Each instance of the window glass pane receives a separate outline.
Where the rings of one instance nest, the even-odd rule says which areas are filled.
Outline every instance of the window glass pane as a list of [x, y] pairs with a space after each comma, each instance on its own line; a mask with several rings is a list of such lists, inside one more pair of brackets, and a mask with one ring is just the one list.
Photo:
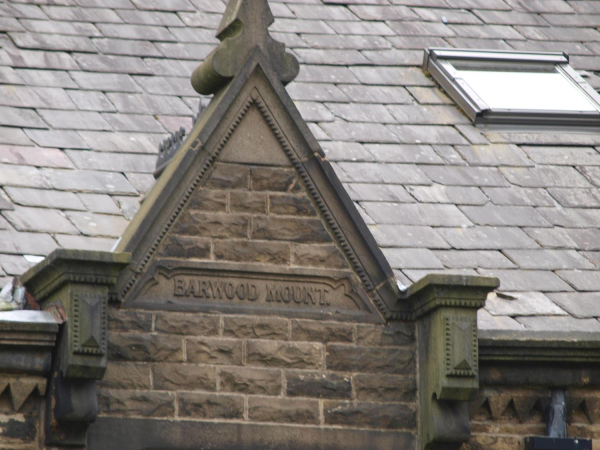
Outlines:
[[557, 72], [549, 73], [538, 72], [534, 73], [502, 71], [458, 70], [458, 77], [463, 79], [481, 98], [491, 109], [569, 111], [598, 112], [593, 104], [580, 89], [567, 80], [562, 74]]

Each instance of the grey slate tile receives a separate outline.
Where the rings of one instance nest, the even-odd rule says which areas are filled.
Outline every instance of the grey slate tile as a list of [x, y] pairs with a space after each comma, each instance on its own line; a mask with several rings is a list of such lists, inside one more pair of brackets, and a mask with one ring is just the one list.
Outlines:
[[430, 86], [433, 84], [431, 80], [425, 76], [421, 70], [416, 68], [406, 68], [400, 67], [396, 68], [388, 67], [378, 67], [360, 66], [349, 68], [352, 72], [361, 83], [369, 85], [387, 85], [408, 86], [412, 85], [417, 86]]
[[57, 35], [51, 34], [40, 34], [30, 33], [12, 32], [8, 34], [18, 47], [28, 49], [37, 49], [76, 52], [95, 52], [96, 50], [89, 38], [80, 36]]
[[455, 269], [475, 269], [479, 268], [494, 269], [512, 269], [517, 267], [499, 251], [485, 250], [470, 250], [466, 251], [458, 250], [439, 250], [434, 253], [446, 268]]
[[120, 216], [99, 214], [87, 212], [67, 212], [68, 217], [72, 221], [82, 234], [89, 236], [97, 236], [120, 237], [129, 223], [124, 218]]
[[370, 62], [376, 65], [405, 66], [413, 66], [421, 64], [423, 56], [422, 51], [418, 50], [406, 50], [391, 49], [387, 50], [363, 50], [362, 53]]
[[600, 207], [600, 191], [596, 188], [583, 189], [579, 188], [550, 188], [548, 191], [552, 197], [556, 199], [560, 205], [567, 207], [572, 207], [595, 208]]
[[379, 246], [384, 247], [420, 248], [437, 249], [445, 249], [450, 247], [433, 228], [426, 226], [379, 225], [373, 225], [369, 227], [373, 235]]
[[575, 242], [578, 249], [585, 250], [600, 250], [600, 230], [596, 229], [567, 229], [566, 232], [570, 239]]
[[324, 105], [318, 102], [296, 102], [295, 104], [302, 116], [305, 121], [314, 122], [323, 122], [336, 120], [331, 111]]
[[457, 35], [449, 26], [442, 23], [422, 22], [411, 22], [391, 21], [387, 23], [397, 35], [420, 36], [449, 37]]
[[584, 330], [587, 332], [600, 332], [600, 322], [595, 319], [578, 319], [570, 316], [558, 317], [551, 316], [549, 317], [542, 317], [522, 317], [515, 319], [529, 329], [535, 331], [554, 331], [577, 332]]
[[549, 227], [550, 223], [540, 214], [534, 208], [527, 206], [499, 206], [488, 204], [484, 206], [460, 206], [460, 210], [476, 225], [503, 226]]
[[504, 252], [513, 262], [523, 269], [539, 269], [548, 270], [571, 269], [594, 269], [594, 265], [574, 250], [548, 250], [550, 249], [532, 250], [507, 249]]
[[419, 18], [425, 21], [449, 23], [450, 24], [466, 24], [477, 25], [482, 24], [482, 21], [475, 15], [472, 12], [464, 10], [439, 9], [429, 8], [413, 8], [413, 12], [417, 14]]
[[394, 118], [383, 105], [375, 105], [367, 104], [361, 105], [341, 103], [327, 103], [326, 106], [334, 115], [348, 122], [363, 122], [386, 123], [397, 123]]
[[374, 159], [373, 155], [366, 150], [364, 146], [358, 143], [351, 142], [328, 141], [330, 142], [322, 142], [321, 147], [328, 160], [333, 161], [373, 161]]
[[[370, 203], [366, 202], [361, 204], [368, 214], [379, 224], [411, 225], [420, 226], [449, 227], [465, 227], [472, 224], [467, 217], [463, 215], [455, 205], [435, 204], [390, 203]], [[438, 231], [446, 241], [453, 245], [446, 237], [442, 229]]]
[[152, 187], [156, 181], [153, 176], [148, 174], [132, 173], [126, 173], [126, 178], [135, 188], [140, 194], [144, 194], [148, 192]]
[[373, 21], [384, 21], [389, 20], [393, 21], [398, 20], [409, 20], [416, 19], [418, 16], [409, 7], [398, 5], [393, 5], [391, 6], [386, 4], [380, 5], [370, 5], [363, 4], [359, 5], [350, 5], [349, 8], [356, 16], [364, 20]]
[[3, 211], [3, 215], [17, 231], [36, 232], [59, 233], [70, 234], [78, 234], [77, 230], [69, 220], [62, 214], [56, 210], [44, 208], [17, 207], [12, 211]]
[[468, 186], [508, 186], [508, 183], [499, 170], [495, 168], [481, 167], [443, 166], [424, 166], [422, 169], [432, 181], [445, 185]]
[[386, 40], [392, 43], [397, 49], [416, 49], [421, 50], [434, 47], [451, 47], [446, 40], [439, 37], [423, 36], [387, 36]]
[[435, 144], [464, 145], [468, 143], [452, 126], [418, 125], [390, 125], [386, 128], [397, 136], [399, 142], [409, 144]]
[[70, 74], [75, 81], [82, 89], [86, 89], [113, 92], [141, 92], [142, 88], [127, 74], [98, 73], [84, 72], [71, 72]]
[[108, 130], [112, 129], [108, 122], [97, 112], [87, 111], [71, 111], [49, 110], [44, 110], [40, 109], [38, 111], [41, 116], [52, 128], [57, 129], [93, 130]]
[[129, 220], [133, 219], [133, 218], [141, 206], [139, 198], [133, 197], [124, 197], [116, 196], [112, 198], [118, 203], [119, 208], [120, 208], [125, 219]]
[[431, 184], [430, 180], [416, 165], [408, 164], [389, 164], [383, 165], [375, 163], [345, 162], [341, 162], [337, 164], [347, 175], [350, 181], [356, 182], [377, 183], [404, 184], [409, 184], [413, 185], [417, 184], [426, 185]]
[[85, 206], [74, 193], [44, 189], [37, 189], [13, 187], [7, 186], [4, 189], [14, 203], [25, 206], [33, 206], [67, 210], [86, 210]]
[[147, 25], [166, 26], [185, 26], [176, 14], [167, 12], [142, 11], [134, 10], [117, 10], [116, 13], [123, 21], [129, 24]]
[[286, 33], [320, 34], [335, 34], [335, 31], [322, 20], [305, 20], [293, 19], [277, 18], [270, 28], [271, 31]]
[[505, 40], [501, 39], [482, 39], [476, 38], [456, 37], [454, 38], [446, 38], [446, 41], [452, 46], [457, 48], [480, 49], [484, 48], [490, 50], [514, 50]]
[[75, 109], [75, 105], [71, 101], [63, 89], [57, 88], [36, 87], [16, 86], [12, 86], [0, 85], [0, 104], [7, 106], [12, 106], [22, 108], [39, 108], [62, 109]]
[[[566, 281], [578, 291], [600, 291], [600, 278], [597, 271], [593, 270], [560, 270], [555, 273]], [[5, 213], [9, 215], [9, 212]]]
[[[563, 51], [570, 55], [586, 54], [590, 54], [594, 53], [590, 49], [590, 43], [585, 44], [578, 42], [552, 41], [515, 41], [511, 40], [506, 42], [516, 50], [527, 51], [544, 51], [548, 52], [555, 51]], [[598, 45], [598, 43], [593, 43], [593, 45]]]
[[294, 49], [294, 52], [301, 62], [305, 64], [318, 64], [341, 65], [343, 66], [350, 65], [366, 64], [370, 61], [357, 50], [321, 49]]
[[555, 206], [556, 202], [554, 200], [544, 189], [532, 188], [521, 188], [513, 186], [509, 188], [489, 187], [482, 188], [484, 192], [494, 204], [498, 205], [527, 206]]
[[568, 166], [578, 165], [595, 166], [600, 165], [600, 153], [591, 147], [572, 147], [524, 146], [522, 148], [535, 163], [546, 165], [570, 165]]
[[347, 85], [341, 84], [336, 87], [345, 95], [348, 100], [358, 103], [371, 103], [394, 104], [406, 104], [414, 102], [410, 95], [404, 87], [394, 86], [376, 86], [354, 85]]
[[192, 13], [188, 12], [179, 12], [178, 15], [185, 25], [189, 27], [199, 27], [211, 29], [217, 29], [220, 22], [222, 18], [222, 14], [215, 14], [203, 12], [196, 12]]
[[21, 85], [26, 83], [19, 75], [17, 71], [10, 67], [0, 67], [0, 83], [5, 84], [12, 84]]
[[333, 21], [354, 21], [359, 19], [348, 9], [343, 6], [333, 6], [311, 5], [296, 4], [290, 3], [288, 6], [290, 10], [294, 13], [297, 18], [302, 19], [322, 20]]
[[594, 133], [589, 134], [565, 133], [555, 133], [549, 131], [545, 132], [488, 132], [484, 133], [490, 142], [501, 143], [508, 143], [536, 145], [558, 145], [571, 146], [575, 145], [588, 146], [595, 146], [600, 145], [600, 136]]
[[308, 65], [303, 67], [296, 79], [297, 82], [330, 83], [358, 83], [357, 79], [349, 69], [345, 67]]
[[13, 164], [43, 167], [74, 168], [74, 166], [65, 154], [58, 149], [50, 148], [19, 146], [10, 146], [0, 145], [0, 162], [7, 164]]
[[75, 105], [79, 110], [87, 111], [110, 112], [115, 111], [115, 107], [102, 92], [79, 90], [68, 90], [67, 93]]
[[582, 167], [578, 167], [578, 171], [588, 180], [595, 186], [600, 186], [600, 168], [595, 167], [580, 166]]
[[143, 10], [169, 11], [173, 12], [180, 11], [192, 11], [196, 10], [188, 0], [131, 0], [132, 2], [138, 9]]
[[564, 13], [569, 14], [575, 12], [567, 2], [563, 0], [503, 0], [511, 7], [517, 11], [521, 11], [537, 13]]
[[471, 269], [408, 269], [403, 271], [406, 277], [415, 282], [426, 276], [430, 274], [452, 275], [469, 276], [478, 276], [477, 272]]
[[309, 47], [316, 49], [344, 49], [367, 50], [388, 49], [392, 47], [391, 43], [383, 37], [374, 35], [364, 36], [321, 34], [302, 34], [302, 40], [306, 42]]
[[506, 25], [527, 25], [548, 26], [548, 23], [538, 14], [525, 13], [517, 11], [501, 11], [479, 10], [474, 10], [473, 13], [487, 24]]
[[9, 186], [31, 187], [40, 188], [46, 188], [51, 187], [44, 178], [38, 169], [30, 166], [10, 165], [0, 164], [0, 185], [4, 187]]
[[121, 173], [92, 171], [74, 170], [48, 169], [42, 169], [42, 174], [44, 178], [55, 189], [82, 192], [102, 193], [113, 194], [136, 195], [137, 191], [133, 187]]
[[442, 228], [436, 231], [453, 247], [457, 249], [470, 250], [480, 249], [487, 250], [498, 250], [514, 248], [516, 249], [525, 248], [539, 248], [539, 245], [519, 228], [515, 227], [474, 227], [470, 228]]
[[24, 81], [27, 85], [34, 86], [54, 87], [63, 88], [78, 88], [77, 84], [71, 79], [67, 72], [62, 71], [42, 70], [18, 69], [16, 72]]
[[525, 38], [514, 28], [510, 26], [498, 25], [450, 25], [450, 28], [455, 32], [458, 37], [481, 39], [513, 39], [517, 40]]
[[44, 20], [22, 20], [21, 22], [27, 30], [37, 33], [44, 33], [91, 37], [92, 36], [100, 36], [101, 34], [97, 28], [92, 23], [78, 22], [68, 22], [50, 21], [46, 19]]
[[79, 65], [84, 71], [95, 72], [119, 73], [134, 74], [152, 74], [151, 70], [140, 57], [88, 54], [74, 54], [73, 57]]
[[[192, 115], [192, 112], [179, 97], [140, 94], [118, 93], [108, 93], [109, 104], [113, 104], [120, 113], [136, 114], [171, 115]], [[316, 104], [322, 109], [324, 107], [320, 104]]]
[[193, 90], [188, 78], [166, 77], [156, 77], [135, 76], [134, 79], [147, 93], [160, 95], [189, 96], [195, 96], [199, 95]]
[[566, 210], [561, 208], [538, 208], [538, 211], [549, 221], [553, 224], [561, 227], [580, 228], [593, 228], [597, 227], [600, 220], [600, 210], [596, 209], [571, 208]]
[[442, 269], [443, 266], [432, 251], [427, 249], [413, 249], [415, 248], [392, 249], [384, 248], [383, 252], [391, 267], [404, 270], [411, 269]]
[[430, 186], [406, 186], [407, 191], [421, 203], [446, 203], [460, 205], [482, 205], [488, 202], [488, 199], [479, 188], [472, 187], [444, 186], [437, 184]]
[[14, 207], [13, 203], [7, 194], [4, 193], [4, 191], [0, 190], [0, 210], [10, 210], [14, 209]]
[[560, 307], [576, 318], [587, 318], [600, 317], [600, 292], [571, 292], [569, 293], [548, 293], [547, 296]]
[[577, 244], [569, 235], [566, 229], [559, 228], [524, 228], [524, 231], [533, 239], [540, 244], [541, 247], [548, 249], [556, 248], [563, 249], [578, 248]]
[[206, 58], [214, 48], [214, 45], [210, 44], [182, 43], [156, 43], [155, 46], [164, 57], [178, 59], [187, 59], [195, 61], [202, 60]]
[[89, 148], [100, 151], [129, 153], [146, 153], [157, 154], [159, 145], [166, 136], [165, 134], [126, 133], [121, 133], [85, 131], [82, 131], [77, 134], [87, 143], [85, 148]]
[[337, 33], [343, 35], [368, 35], [385, 36], [394, 35], [394, 33], [385, 23], [379, 22], [344, 22], [328, 21], [327, 24]]
[[176, 41], [176, 39], [169, 31], [166, 27], [158, 26], [132, 25], [128, 24], [97, 24], [97, 26], [104, 36], [116, 38], [140, 40], [163, 41]]
[[394, 117], [398, 123], [405, 124], [449, 125], [456, 124], [462, 124], [469, 123], [469, 120], [454, 107], [450, 106], [438, 106], [406, 105], [389, 105], [388, 109]]
[[102, 116], [113, 130], [120, 131], [146, 132], [153, 133], [160, 133], [165, 131], [164, 127], [151, 115], [130, 114], [108, 113], [103, 113]]
[[21, 129], [9, 127], [0, 127], [0, 144], [19, 145], [32, 145], [33, 143]]
[[385, 144], [368, 144], [364, 147], [374, 156], [376, 161], [386, 163], [407, 163], [430, 164], [443, 164], [443, 160], [434, 152], [431, 146], [425, 145], [407, 145]]
[[600, 252], [580, 252], [580, 256], [581, 255], [586, 258], [593, 263], [596, 267], [600, 267]]
[[[67, 154], [79, 169], [86, 170], [93, 170], [138, 173], [153, 173], [156, 163], [156, 156], [152, 155], [146, 155], [118, 153], [119, 154], [111, 153], [86, 151], [72, 150], [68, 150]], [[100, 213], [105, 211], [96, 211]]]
[[483, 308], [480, 308], [477, 313], [478, 329], [483, 330], [516, 330], [521, 331], [525, 330], [524, 326], [515, 320], [509, 317], [505, 316], [493, 316]]
[[76, 132], [72, 131], [58, 130], [41, 130], [27, 129], [26, 132], [28, 137], [35, 143], [42, 147], [65, 148], [72, 148], [87, 149], [89, 147]]
[[475, 166], [479, 165], [488, 166], [513, 166], [530, 167], [534, 165], [532, 161], [527, 156], [518, 146], [510, 144], [509, 145], [497, 144], [484, 146], [480, 145], [468, 146], [456, 146], [455, 148], [464, 158], [470, 165]]
[[564, 41], [600, 41], [600, 33], [596, 30], [592, 28], [559, 27], [544, 27], [522, 26], [515, 26], [514, 28], [523, 36], [528, 39], [545, 41], [549, 40]]
[[75, 0], [76, 4], [82, 7], [92, 8], [97, 7], [113, 8], [126, 9], [135, 9], [135, 6], [128, 0]]
[[76, 235], [61, 235], [59, 234], [54, 236], [60, 247], [82, 250], [103, 251], [110, 251], [116, 242], [116, 239], [112, 238], [92, 237]]
[[452, 104], [452, 101], [441, 90], [436, 87], [431, 88], [427, 87], [409, 87], [407, 88], [410, 93], [419, 103], [424, 104]]
[[0, 125], [3, 125], [17, 127], [44, 128], [48, 128], [48, 126], [34, 110], [1, 106], [0, 107]]
[[360, 142], [371, 143], [382, 142], [386, 143], [391, 142], [397, 142], [398, 138], [387, 129], [384, 125], [373, 123], [367, 123], [330, 122], [321, 124], [321, 128], [334, 140], [347, 140], [353, 142]]
[[352, 183], [346, 185], [349, 194], [352, 199], [356, 201], [371, 201], [379, 202], [381, 201], [390, 202], [413, 203], [415, 200], [406, 191], [404, 187], [400, 185], [382, 184], [358, 183]]
[[61, 6], [42, 6], [42, 10], [52, 19], [64, 21], [72, 21], [93, 22], [116, 23], [123, 22], [113, 10], [106, 8], [85, 8]]
[[505, 291], [524, 291], [551, 292], [572, 291], [573, 289], [552, 271], [534, 270], [495, 270], [479, 269], [478, 272], [482, 275], [496, 277], [500, 278], [500, 290]]
[[590, 183], [578, 172], [573, 167], [553, 166], [551, 167], [524, 168], [502, 167], [499, 169], [506, 178], [512, 183], [522, 187], [537, 187], [541, 188], [556, 187], [571, 187], [575, 188], [582, 187], [591, 187]]
[[486, 301], [485, 309], [491, 314], [495, 316], [508, 316], [512, 317], [519, 316], [566, 316], [567, 313], [550, 300], [547, 296], [540, 292], [513, 292], [504, 294], [490, 293]]
[[5, 253], [21, 255], [21, 254], [40, 255], [46, 255], [50, 253], [59, 246], [56, 243], [50, 235], [42, 233], [33, 233], [9, 231], [0, 231], [0, 252]]
[[[184, 74], [191, 74], [198, 65], [197, 61], [191, 61], [168, 59], [145, 58], [144, 61], [151, 70], [154, 75], [158, 75], [170, 77], [180, 77]], [[168, 92], [156, 92], [159, 94], [168, 94]], [[198, 97], [198, 93], [195, 93], [194, 97]]]
[[69, 54], [61, 52], [31, 51], [5, 47], [0, 52], [0, 64], [15, 67], [65, 70], [78, 70], [78, 66]]
[[465, 167], [466, 163], [460, 154], [458, 154], [451, 145], [432, 145], [433, 150], [442, 158], [447, 165], [461, 165]]
[[600, 15], [596, 14], [577, 15], [555, 14], [542, 14], [542, 16], [545, 21], [553, 26], [558, 26], [565, 27], [563, 26], [580, 27], [596, 27], [600, 26]]
[[214, 30], [210, 30], [198, 28], [186, 28], [172, 27], [168, 30], [174, 37], [176, 41], [184, 43], [197, 43], [217, 45], [219, 42], [215, 35]]

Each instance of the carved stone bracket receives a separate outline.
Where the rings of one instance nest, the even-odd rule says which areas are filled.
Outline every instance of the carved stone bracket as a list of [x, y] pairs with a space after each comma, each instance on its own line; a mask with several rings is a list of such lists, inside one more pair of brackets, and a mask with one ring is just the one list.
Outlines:
[[96, 381], [104, 376], [107, 364], [107, 305], [111, 288], [115, 283], [120, 270], [130, 262], [130, 254], [59, 249], [23, 275], [20, 280], [43, 310], [60, 310], [65, 320], [59, 335], [47, 391], [46, 432], [46, 443], [54, 445], [84, 446], [88, 426], [97, 416]]
[[470, 438], [470, 425], [468, 401], [479, 386], [478, 371], [477, 310], [484, 306], [487, 294], [499, 286], [499, 281], [495, 278], [430, 274], [411, 286], [405, 294], [406, 299], [410, 302], [416, 318], [419, 342], [418, 347], [420, 386], [421, 448], [429, 450], [438, 449], [450, 450], [458, 448]]

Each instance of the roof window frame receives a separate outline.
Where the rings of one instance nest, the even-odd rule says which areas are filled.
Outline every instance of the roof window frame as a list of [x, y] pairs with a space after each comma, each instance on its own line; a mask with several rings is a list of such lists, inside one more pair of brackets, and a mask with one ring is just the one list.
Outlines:
[[[569, 55], [563, 52], [529, 52], [436, 48], [425, 49], [423, 67], [444, 90], [461, 108], [475, 125], [501, 125], [545, 127], [578, 128], [596, 128], [600, 126], [600, 95], [569, 64]], [[547, 68], [549, 72], [553, 67], [594, 103], [597, 110], [596, 112], [516, 109], [492, 109], [485, 102], [458, 74], [458, 70], [454, 69], [453, 61], [469, 62], [501, 65], [528, 64], [541, 68]]]

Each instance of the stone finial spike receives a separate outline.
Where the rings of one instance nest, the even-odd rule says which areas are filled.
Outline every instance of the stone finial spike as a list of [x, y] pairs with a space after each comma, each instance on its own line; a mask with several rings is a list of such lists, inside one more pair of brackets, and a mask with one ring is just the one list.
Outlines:
[[191, 79], [192, 85], [197, 92], [204, 95], [215, 93], [237, 74], [252, 52], [256, 47], [260, 49], [273, 70], [284, 84], [290, 83], [298, 74], [299, 66], [297, 59], [292, 55], [285, 52], [285, 45], [273, 39], [268, 32], [268, 27], [273, 23], [274, 19], [268, 4], [267, 0], [230, 0], [216, 34], [221, 42], [218, 46], [193, 73]]

